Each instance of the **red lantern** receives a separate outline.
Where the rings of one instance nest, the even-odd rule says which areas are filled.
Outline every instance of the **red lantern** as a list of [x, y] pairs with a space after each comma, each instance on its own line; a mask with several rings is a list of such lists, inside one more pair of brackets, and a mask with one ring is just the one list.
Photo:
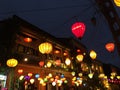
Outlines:
[[107, 43], [105, 46], [105, 47], [109, 52], [113, 52], [114, 51], [114, 47], [115, 47], [114, 43]]
[[25, 40], [24, 41], [28, 43], [31, 42], [32, 42], [32, 38], [27, 37], [23, 39]]
[[82, 38], [84, 34], [85, 30], [86, 27], [84, 23], [80, 22], [77, 22], [73, 24], [72, 27], [72, 33], [78, 38]]
[[40, 67], [43, 67], [44, 65], [44, 61], [40, 61], [39, 63]]

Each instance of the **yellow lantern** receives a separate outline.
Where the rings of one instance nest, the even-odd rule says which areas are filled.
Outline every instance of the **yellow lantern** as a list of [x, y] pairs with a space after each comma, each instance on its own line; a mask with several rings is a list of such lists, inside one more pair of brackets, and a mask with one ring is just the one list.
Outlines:
[[44, 53], [49, 54], [52, 50], [53, 48], [51, 43], [47, 42], [43, 43], [42, 42], [39, 46], [39, 50], [42, 54], [46, 54]]
[[83, 57], [85, 57], [81, 54], [77, 55], [76, 57], [79, 62], [82, 62], [83, 61]]
[[89, 73], [88, 76], [91, 80], [93, 77], [93, 73]]
[[28, 73], [28, 76], [31, 77], [33, 76], [33, 73]]
[[30, 83], [32, 84], [36, 81], [34, 79], [30, 79]]
[[10, 59], [8, 59], [6, 63], [8, 65], [6, 66], [13, 67], [17, 66], [18, 62], [16, 59], [12, 58]]
[[47, 63], [47, 67], [49, 68], [53, 65], [52, 64], [49, 60]]
[[90, 56], [93, 60], [96, 59], [97, 55], [95, 51], [93, 50], [90, 51]]
[[66, 58], [65, 63], [66, 65], [70, 65], [71, 64], [71, 60], [68, 58]]
[[120, 0], [114, 0], [114, 2], [116, 6], [120, 7]]

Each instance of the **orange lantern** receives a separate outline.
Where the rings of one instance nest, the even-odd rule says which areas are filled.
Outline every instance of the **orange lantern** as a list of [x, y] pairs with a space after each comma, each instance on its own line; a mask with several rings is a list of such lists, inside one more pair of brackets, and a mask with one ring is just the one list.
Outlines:
[[32, 74], [31, 72], [27, 74], [29, 75], [27, 76], [32, 77], [33, 73]]
[[55, 64], [58, 66], [62, 65], [61, 64], [61, 60], [59, 59], [55, 61]]
[[54, 52], [55, 54], [59, 54], [61, 52], [59, 50], [55, 50]]
[[80, 52], [82, 51], [79, 49], [77, 49], [78, 54]]
[[114, 43], [107, 43], [105, 46], [105, 47], [109, 52], [113, 52], [114, 51], [114, 47], [115, 47]]
[[39, 50], [42, 54], [46, 54], [44, 53], [49, 54], [52, 50], [53, 48], [51, 43], [46, 42], [39, 45]]
[[114, 0], [114, 2], [116, 6], [120, 7], [120, 0]]
[[90, 56], [93, 60], [96, 59], [97, 55], [95, 51], [93, 50], [90, 51]]
[[72, 33], [78, 38], [82, 38], [84, 34], [85, 30], [86, 27], [84, 23], [81, 22], [77, 22], [73, 24], [71, 28], [72, 28]]
[[32, 42], [32, 38], [27, 37], [23, 39], [25, 40], [24, 41], [28, 43], [31, 42]]
[[84, 57], [82, 54], [80, 54], [76, 56], [77, 60], [80, 62], [82, 62]]
[[44, 61], [40, 61], [39, 63], [40, 67], [43, 67], [45, 62]]
[[21, 74], [23, 73], [23, 69], [18, 69], [18, 73]]
[[17, 66], [18, 62], [16, 59], [12, 58], [10, 59], [8, 59], [6, 63], [8, 65], [6, 66], [13, 67]]

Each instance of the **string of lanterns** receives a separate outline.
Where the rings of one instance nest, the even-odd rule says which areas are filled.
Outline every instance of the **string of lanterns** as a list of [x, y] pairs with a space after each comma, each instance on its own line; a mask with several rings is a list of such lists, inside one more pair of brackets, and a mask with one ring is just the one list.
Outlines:
[[[63, 73], [62, 76], [54, 76], [53, 78], [52, 74], [50, 74], [46, 76], [41, 78], [39, 74], [36, 74], [35, 77], [36, 78], [40, 81], [39, 83], [44, 86], [45, 86], [47, 82], [52, 82], [52, 85], [55, 86], [57, 85], [60, 86], [63, 84], [61, 83], [66, 83], [69, 81], [64, 77]], [[39, 63], [40, 67], [43, 67], [44, 66], [48, 68], [51, 68], [52, 65], [61, 66], [62, 64], [64, 68], [68, 68], [66, 67], [71, 65], [71, 59], [68, 57], [67, 57], [64, 62], [63, 64], [60, 59], [59, 59], [52, 61], [54, 60], [49, 60], [46, 62], [44, 61], [40, 61]], [[72, 28], [72, 32], [76, 37], [81, 39], [83, 36], [85, 32], [85, 28], [86, 28], [85, 24], [81, 22], [76, 22], [78, 23], [73, 24]], [[45, 43], [41, 43], [38, 48], [39, 48], [39, 51], [43, 54], [48, 54], [52, 52], [53, 51], [53, 47], [51, 43], [47, 42], [43, 42]], [[78, 75], [76, 76], [73, 75], [75, 75], [75, 71], [74, 73], [71, 74], [74, 76], [72, 79], [72, 84], [75, 84], [77, 86], [81, 85], [83, 81], [84, 80], [83, 75], [82, 73], [78, 73]], [[33, 79], [32, 76], [33, 78], [33, 73], [28, 73], [28, 75], [26, 76], [22, 75], [18, 78], [21, 80], [26, 79], [26, 80], [30, 79], [29, 80], [32, 85], [35, 81], [34, 77]], [[13, 67], [17, 66], [18, 62], [16, 59], [12, 58], [13, 59], [8, 59], [6, 63], [9, 67]], [[113, 52], [114, 51], [114, 47], [115, 47], [114, 43], [108, 43], [110, 44], [106, 44], [105, 48], [110, 52]], [[75, 58], [78, 62], [79, 63], [81, 63], [81, 67], [82, 68], [82, 65], [83, 63], [80, 62], [83, 62], [84, 58], [84, 55], [82, 54], [78, 54], [78, 56], [77, 54]], [[90, 56], [92, 60], [95, 60], [97, 56], [96, 52], [93, 50], [90, 51]], [[89, 72], [91, 73], [86, 73], [88, 74], [87, 76], [91, 79], [93, 78], [94, 72]], [[27, 38], [25, 39], [23, 40], [27, 42], [32, 42], [32, 39]], [[18, 71], [19, 74], [22, 74], [23, 72], [22, 68], [21, 70], [20, 68]], [[86, 70], [88, 68], [87, 65], [84, 64], [83, 66], [84, 66], [83, 68], [86, 66], [87, 67]], [[57, 50], [56, 53], [59, 53]], [[85, 69], [82, 69], [84, 72]], [[26, 82], [25, 82], [26, 84], [28, 83]]]
[[65, 78], [64, 74], [60, 73], [62, 74], [57, 73], [54, 75], [51, 73], [49, 73], [49, 74], [45, 76], [44, 74], [44, 76], [39, 74], [34, 74], [30, 72], [26, 75], [24, 75], [23, 70], [24, 69], [18, 69], [19, 77], [18, 77], [20, 81], [23, 80], [25, 80], [25, 84], [23, 85], [27, 85], [30, 81], [31, 84], [35, 83], [35, 80], [38, 80], [39, 82], [39, 84], [43, 85], [41, 86], [46, 86], [47, 83], [51, 83], [53, 86], [57, 86], [55, 85], [60, 86], [64, 83], [65, 84], [69, 83], [68, 82], [68, 81], [66, 77]]

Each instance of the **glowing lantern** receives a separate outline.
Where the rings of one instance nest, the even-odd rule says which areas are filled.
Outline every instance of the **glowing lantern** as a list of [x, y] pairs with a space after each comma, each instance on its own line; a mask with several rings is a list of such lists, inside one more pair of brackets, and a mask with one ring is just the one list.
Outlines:
[[105, 47], [109, 52], [113, 52], [114, 51], [114, 47], [115, 47], [114, 43], [107, 43], [105, 46]]
[[32, 42], [32, 38], [27, 37], [23, 39], [25, 40], [24, 41], [28, 43], [31, 42]]
[[55, 54], [59, 54], [61, 52], [59, 50], [55, 50], [54, 52]]
[[42, 86], [46, 86], [46, 82], [45, 84], [43, 81]]
[[28, 73], [28, 76], [31, 77], [32, 77], [33, 74], [32, 73]]
[[93, 77], [93, 73], [89, 73], [88, 76], [91, 80]]
[[61, 64], [61, 60], [59, 59], [55, 61], [55, 64], [58, 66], [62, 65]]
[[51, 78], [53, 75], [50, 73], [47, 75]]
[[76, 57], [79, 62], [82, 62], [83, 60], [83, 55], [81, 54], [82, 55], [77, 55]]
[[120, 79], [120, 76], [117, 76], [117, 79]]
[[24, 76], [22, 74], [19, 78], [19, 80], [23, 80]]
[[64, 52], [63, 55], [66, 56], [69, 54], [66, 52]]
[[75, 76], [75, 72], [71, 72], [72, 76]]
[[114, 2], [116, 5], [116, 6], [120, 7], [120, 0], [114, 0]]
[[52, 85], [55, 86], [56, 86], [56, 82], [52, 82]]
[[106, 75], [104, 73], [100, 73], [102, 74], [98, 74], [100, 75], [97, 77], [102, 78]]
[[12, 58], [13, 59], [8, 59], [6, 63], [8, 65], [6, 66], [13, 67], [17, 66], [18, 62], [16, 59]]
[[53, 65], [52, 64], [49, 60], [47, 63], [47, 67], [49, 68]]
[[82, 38], [84, 34], [86, 26], [85, 27], [84, 23], [80, 22], [77, 22], [73, 24], [72, 27], [72, 33], [78, 38]]
[[40, 67], [43, 67], [44, 65], [44, 61], [40, 61], [39, 63]]
[[65, 63], [66, 65], [70, 65], [71, 64], [71, 60], [68, 58], [66, 58]]
[[96, 59], [97, 55], [95, 51], [93, 50], [90, 51], [90, 56], [93, 60]]
[[30, 83], [32, 84], [36, 81], [34, 79], [30, 79]]
[[36, 73], [35, 78], [39, 78], [40, 76], [41, 75], [37, 74]]
[[77, 49], [78, 54], [80, 52], [82, 51], [79, 49]]
[[18, 73], [21, 74], [23, 73], [23, 69], [18, 69]]
[[51, 43], [46, 42], [39, 45], [39, 50], [42, 54], [46, 54], [44, 53], [49, 54], [52, 50], [53, 48]]

